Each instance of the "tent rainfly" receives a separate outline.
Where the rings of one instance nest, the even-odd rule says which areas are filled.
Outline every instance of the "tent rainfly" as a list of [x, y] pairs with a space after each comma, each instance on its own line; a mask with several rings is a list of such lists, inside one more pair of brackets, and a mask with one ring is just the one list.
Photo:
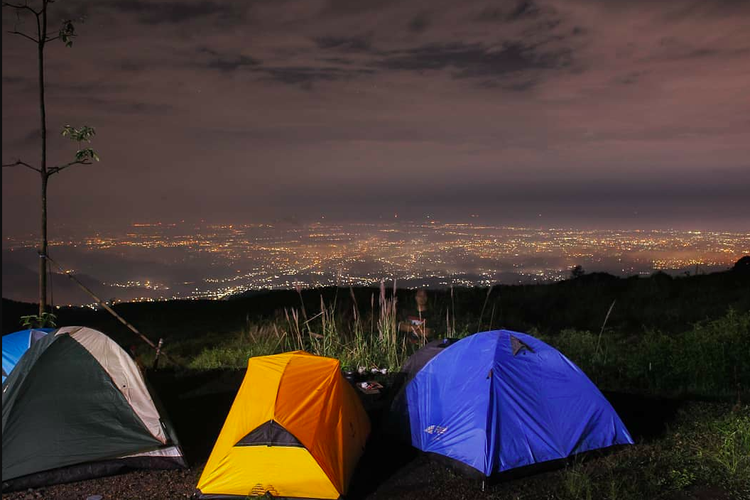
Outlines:
[[3, 385], [2, 404], [2, 477], [3, 491], [81, 480], [114, 473], [129, 468], [180, 468], [186, 465], [182, 451], [169, 423], [159, 409], [137, 365], [115, 342], [101, 332], [85, 327], [66, 327], [52, 331], [32, 345], [22, 357]]
[[20, 331], [2, 336], [2, 382], [4, 382], [18, 362], [23, 354], [28, 350], [31, 345], [42, 338], [54, 329], [48, 328], [40, 328]]
[[486, 478], [496, 473], [566, 457], [591, 450], [622, 444], [633, 444], [632, 438], [609, 402], [580, 369], [557, 350], [530, 335], [504, 330], [475, 334], [458, 341], [435, 341], [416, 352], [405, 364], [406, 379], [404, 387], [393, 402], [391, 416], [414, 447], [431, 454], [471, 476]]
[[342, 376], [339, 361], [298, 351], [270, 356], [250, 358], [245, 377], [198, 483], [197, 499], [240, 498], [270, 494], [274, 497], [316, 499], [335, 499], [346, 493], [353, 470], [363, 451], [370, 429], [369, 420], [354, 390]]

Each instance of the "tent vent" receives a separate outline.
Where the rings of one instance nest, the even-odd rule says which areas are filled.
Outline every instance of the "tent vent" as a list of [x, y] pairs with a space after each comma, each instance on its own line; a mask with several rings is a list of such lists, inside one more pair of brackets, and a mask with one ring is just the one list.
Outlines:
[[516, 337], [511, 335], [510, 337], [510, 341], [513, 355], [516, 356], [521, 350], [526, 350], [532, 353], [535, 352], [530, 347]]

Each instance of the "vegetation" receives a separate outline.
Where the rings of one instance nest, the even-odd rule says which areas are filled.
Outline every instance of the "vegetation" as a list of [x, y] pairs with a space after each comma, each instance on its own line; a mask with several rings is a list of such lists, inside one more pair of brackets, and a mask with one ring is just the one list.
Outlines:
[[[527, 332], [556, 347], [584, 370], [600, 389], [663, 396], [699, 396], [735, 398], [750, 392], [750, 300], [748, 274], [736, 270], [710, 275], [673, 278], [659, 273], [649, 278], [621, 279], [608, 275], [587, 274], [556, 284], [528, 286], [498, 286], [482, 289], [454, 289], [430, 292], [430, 307], [446, 320], [442, 334], [458, 338], [483, 330], [503, 328]], [[395, 371], [418, 345], [408, 344], [396, 328], [400, 310], [413, 302], [413, 292], [382, 286], [378, 289], [330, 289], [269, 292], [249, 298], [224, 301], [198, 301], [116, 305], [117, 312], [139, 327], [148, 337], [165, 339], [165, 351], [183, 370], [243, 369], [250, 356], [300, 349], [320, 355], [338, 358], [346, 370], [377, 367]], [[58, 325], [85, 324], [105, 331], [127, 348], [135, 344], [142, 363], [149, 367], [154, 353], [107, 313], [86, 308], [61, 308], [57, 310]], [[4, 301], [4, 332], [18, 330], [18, 317], [33, 313], [33, 306]], [[167, 360], [162, 360], [162, 368], [170, 367]]]
[[688, 395], [715, 396], [729, 396], [748, 391], [747, 383], [750, 379], [750, 312], [739, 313], [732, 309], [718, 319], [699, 322], [687, 331], [670, 335], [654, 329], [648, 329], [641, 335], [618, 333], [600, 335], [587, 331], [565, 330], [554, 336], [541, 336], [544, 340], [557, 348], [577, 364], [602, 389], [644, 393], [667, 396]]
[[672, 430], [661, 439], [625, 449], [596, 461], [573, 464], [560, 472], [562, 487], [550, 497], [570, 500], [589, 499], [694, 498], [686, 496], [675, 497], [675, 492], [701, 490], [706, 498], [750, 498], [750, 406], [740, 406], [729, 412], [722, 404], [693, 402], [680, 409]]
[[[72, 161], [49, 167], [47, 160], [47, 123], [45, 93], [45, 50], [47, 43], [59, 40], [67, 47], [71, 47], [77, 35], [73, 21], [69, 19], [62, 20], [57, 31], [48, 31], [49, 9], [54, 0], [41, 0], [36, 8], [27, 1], [21, 3], [3, 2], [3, 7], [14, 12], [15, 23], [10, 33], [36, 44], [37, 73], [40, 119], [40, 163], [36, 166], [20, 159], [12, 163], [2, 164], [3, 168], [23, 167], [38, 173], [40, 177], [41, 195], [41, 237], [39, 252], [39, 298], [38, 317], [43, 320], [47, 311], [47, 265], [48, 238], [47, 225], [48, 221], [47, 200], [49, 178], [75, 165], [88, 165], [95, 161], [99, 161], [99, 157], [93, 149], [82, 144], [89, 143], [96, 131], [91, 127], [85, 126], [78, 128], [67, 125], [62, 129], [62, 135], [69, 138], [77, 143], [78, 148]], [[35, 29], [30, 32], [25, 32], [20, 29], [23, 15], [33, 17]]]
[[[738, 396], [748, 391], [747, 382], [750, 378], [750, 312], [740, 313], [731, 310], [719, 319], [699, 323], [686, 332], [670, 336], [652, 329], [640, 336], [613, 334], [601, 336], [587, 331], [565, 330], [554, 336], [540, 336], [543, 340], [557, 348], [580, 367], [601, 389], [664, 396]], [[300, 349], [316, 354], [340, 359], [345, 369], [381, 367], [391, 371], [398, 370], [414, 347], [379, 325], [376, 335], [366, 335], [359, 322], [347, 327], [330, 315], [330, 309], [323, 309], [319, 319], [308, 323], [320, 328], [321, 334], [303, 333], [293, 315], [288, 325], [269, 323], [259, 325], [251, 323], [232, 337], [222, 337], [220, 341], [196, 351], [194, 343], [173, 345], [172, 352], [177, 351], [191, 369], [244, 368], [249, 357]], [[459, 336], [467, 334], [465, 328]]]
[[21, 316], [20, 322], [24, 329], [28, 329], [49, 327], [56, 328], [56, 316], [52, 313], [45, 312], [40, 315], [29, 315]]
[[[354, 304], [350, 321], [336, 314], [336, 303], [327, 304], [321, 295], [319, 312], [308, 318], [307, 309], [303, 306], [300, 310], [293, 308], [284, 310], [284, 321], [279, 323], [270, 321], [260, 324], [249, 322], [231, 340], [223, 339], [222, 345], [205, 348], [195, 357], [186, 361], [190, 369], [244, 368], [250, 356], [273, 354], [293, 350], [304, 350], [315, 354], [339, 359], [346, 370], [356, 370], [361, 367], [369, 368], [384, 367], [392, 371], [398, 370], [411, 351], [410, 346], [398, 332], [395, 288], [389, 296], [384, 285], [380, 289], [378, 310], [371, 309], [367, 322], [362, 316], [357, 306], [354, 291], [350, 290]], [[180, 345], [176, 349], [188, 356], [189, 350]]]

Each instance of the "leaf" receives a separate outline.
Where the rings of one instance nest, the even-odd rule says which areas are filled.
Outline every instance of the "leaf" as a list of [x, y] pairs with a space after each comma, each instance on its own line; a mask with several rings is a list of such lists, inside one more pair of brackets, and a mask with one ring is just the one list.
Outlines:
[[92, 148], [87, 148], [76, 151], [75, 157], [76, 161], [81, 161], [92, 160], [99, 161], [99, 157]]
[[73, 40], [77, 35], [75, 31], [75, 27], [72, 21], [68, 19], [63, 21], [61, 27], [59, 31], [59, 37], [66, 47], [72, 47]]
[[90, 142], [91, 137], [96, 135], [95, 128], [87, 126], [83, 126], [79, 129], [73, 127], [67, 124], [63, 129], [62, 134], [64, 136], [69, 136], [73, 140], [79, 143], [85, 141]]
[[42, 312], [41, 316], [37, 315], [29, 315], [20, 317], [20, 321], [23, 327], [28, 329], [35, 328], [39, 328], [48, 326], [51, 327], [56, 327], [56, 320], [57, 318], [55, 314], [46, 312]]

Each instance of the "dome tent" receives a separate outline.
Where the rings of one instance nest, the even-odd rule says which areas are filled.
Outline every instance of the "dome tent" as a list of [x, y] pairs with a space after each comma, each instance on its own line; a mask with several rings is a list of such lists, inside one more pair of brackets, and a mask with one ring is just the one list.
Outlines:
[[31, 345], [42, 338], [54, 329], [48, 328], [39, 328], [37, 329], [30, 329], [16, 332], [2, 336], [2, 382], [4, 382], [18, 362], [23, 354], [28, 350]]
[[178, 468], [186, 465], [179, 445], [170, 424], [160, 412], [137, 365], [115, 342], [101, 332], [85, 327], [65, 327], [54, 331], [32, 345], [3, 384], [2, 409], [2, 471], [3, 491], [80, 480], [109, 474], [128, 468]]
[[538, 339], [521, 333], [500, 330], [480, 333], [442, 347], [437, 343], [428, 344], [429, 351], [413, 363], [407, 363], [407, 381], [392, 405], [393, 419], [400, 422], [402, 432], [416, 448], [438, 456], [468, 474], [484, 478], [513, 469], [568, 457], [579, 453], [620, 444], [633, 444], [632, 438], [609, 402], [579, 368], [558, 351]]
[[369, 420], [354, 390], [342, 376], [338, 360], [313, 355], [300, 351], [275, 355], [250, 358], [246, 374], [198, 483], [197, 498], [245, 498], [269, 493], [275, 497], [333, 499], [346, 493], [353, 470], [363, 451], [370, 429]]

